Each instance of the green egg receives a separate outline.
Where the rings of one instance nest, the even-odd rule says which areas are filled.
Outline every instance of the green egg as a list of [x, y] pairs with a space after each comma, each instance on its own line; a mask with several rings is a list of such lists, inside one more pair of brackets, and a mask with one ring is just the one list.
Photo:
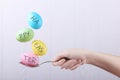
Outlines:
[[28, 28], [24, 28], [20, 30], [19, 30], [16, 35], [16, 39], [21, 42], [27, 42], [31, 40], [32, 40], [33, 36], [34, 38], [34, 33], [32, 29]]

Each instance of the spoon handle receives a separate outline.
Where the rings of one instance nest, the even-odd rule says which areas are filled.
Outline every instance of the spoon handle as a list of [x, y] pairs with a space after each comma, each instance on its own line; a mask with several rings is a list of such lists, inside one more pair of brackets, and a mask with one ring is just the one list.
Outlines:
[[[45, 64], [44, 63], [57, 62], [57, 61], [45, 61], [45, 62], [40, 63], [39, 65]], [[63, 58], [62, 59], [65, 59], [66, 61], [71, 60], [69, 58], [66, 58], [66, 57]], [[61, 60], [61, 59], [60, 59]], [[59, 60], [58, 60], [59, 61]]]
[[40, 65], [45, 64], [45, 63], [56, 62], [54, 61], [46, 61], [39, 64]]

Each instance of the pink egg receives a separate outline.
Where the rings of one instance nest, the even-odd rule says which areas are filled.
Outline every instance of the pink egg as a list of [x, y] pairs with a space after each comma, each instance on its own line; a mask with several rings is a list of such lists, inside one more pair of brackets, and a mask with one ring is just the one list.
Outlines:
[[20, 63], [27, 66], [33, 67], [37, 67], [39, 64], [39, 60], [38, 56], [37, 56], [33, 53], [24, 53], [21, 57], [21, 62]]

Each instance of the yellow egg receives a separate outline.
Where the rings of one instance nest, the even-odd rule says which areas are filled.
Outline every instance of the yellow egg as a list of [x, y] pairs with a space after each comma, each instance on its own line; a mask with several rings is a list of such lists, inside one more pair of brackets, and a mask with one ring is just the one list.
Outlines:
[[38, 40], [34, 40], [32, 43], [32, 49], [35, 55], [36, 54], [38, 56], [42, 56], [46, 54], [47, 50], [47, 47], [46, 46], [42, 41]]

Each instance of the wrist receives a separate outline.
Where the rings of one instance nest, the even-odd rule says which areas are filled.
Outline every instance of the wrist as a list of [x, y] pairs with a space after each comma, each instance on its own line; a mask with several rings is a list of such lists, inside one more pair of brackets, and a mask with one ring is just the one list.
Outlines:
[[95, 58], [98, 53], [93, 51], [88, 51], [88, 54], [87, 52], [85, 56], [86, 58], [86, 64], [93, 64], [95, 60]]

